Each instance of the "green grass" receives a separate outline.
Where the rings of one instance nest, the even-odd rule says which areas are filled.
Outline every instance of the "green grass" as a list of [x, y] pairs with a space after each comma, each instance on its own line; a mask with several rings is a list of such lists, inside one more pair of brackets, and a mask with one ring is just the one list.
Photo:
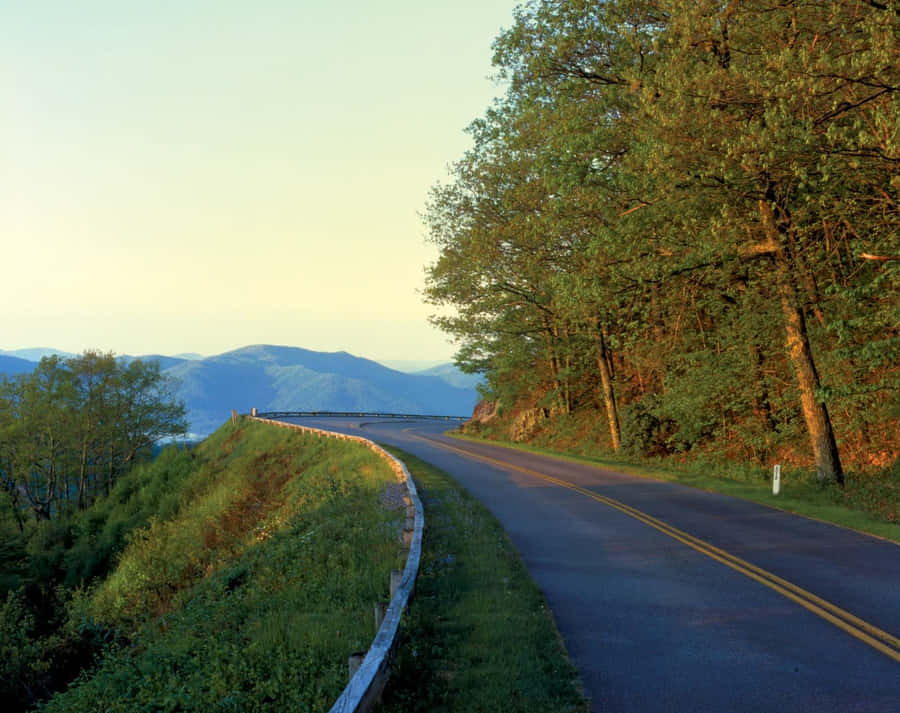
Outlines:
[[99, 666], [46, 704], [45, 711], [327, 711], [347, 683], [347, 655], [368, 647], [374, 635], [373, 604], [388, 598], [389, 572], [404, 561], [397, 538], [401, 511], [386, 510], [379, 498], [385, 487], [397, 482], [388, 465], [363, 446], [254, 423], [227, 424], [196, 451], [196, 466], [202, 477], [188, 477], [190, 497], [166, 520], [156, 519], [132, 535], [111, 575], [92, 591], [81, 594], [73, 607], [72, 625], [103, 628], [113, 641]]
[[589, 705], [580, 690], [577, 672], [570, 663], [544, 599], [500, 525], [488, 511], [443, 472], [400, 450], [388, 448], [406, 463], [414, 477], [425, 508], [426, 524], [422, 558], [415, 596], [402, 623], [402, 642], [391, 678], [384, 693], [380, 713], [452, 712], [515, 713], [586, 711]]
[[[691, 464], [690, 469], [681, 469], [666, 465], [641, 465], [626, 461], [601, 457], [563, 453], [552, 449], [486, 439], [449, 431], [447, 435], [460, 439], [529, 452], [651, 479], [680, 483], [691, 487], [741, 498], [797, 514], [853, 529], [900, 543], [900, 523], [881, 518], [866, 509], [867, 492], [870, 488], [863, 476], [858, 483], [853, 475], [849, 474], [846, 490], [836, 486], [822, 486], [808, 473], [782, 472], [781, 493], [773, 496], [771, 483], [759, 469], [745, 469], [709, 464]], [[885, 498], [893, 498], [888, 512], [896, 511], [899, 485], [886, 480], [871, 497], [880, 505]]]

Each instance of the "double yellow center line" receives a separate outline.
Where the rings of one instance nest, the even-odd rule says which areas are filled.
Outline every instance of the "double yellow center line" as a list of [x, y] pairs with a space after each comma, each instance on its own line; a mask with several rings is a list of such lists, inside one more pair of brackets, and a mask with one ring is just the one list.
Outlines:
[[618, 510], [644, 523], [666, 535], [768, 587], [836, 626], [852, 636], [876, 649], [900, 664], [900, 639], [859, 618], [826, 600], [780, 577], [624, 503], [555, 477], [524, 467], [448, 445], [432, 439], [423, 439], [442, 448], [507, 469], [518, 471], [573, 491]]

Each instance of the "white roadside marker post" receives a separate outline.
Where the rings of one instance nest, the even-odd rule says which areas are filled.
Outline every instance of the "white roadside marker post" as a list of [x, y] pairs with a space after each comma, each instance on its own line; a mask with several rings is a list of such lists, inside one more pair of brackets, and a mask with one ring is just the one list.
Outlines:
[[773, 472], [772, 489], [773, 495], [778, 495], [780, 491], [780, 483], [781, 467], [779, 463], [774, 466]]

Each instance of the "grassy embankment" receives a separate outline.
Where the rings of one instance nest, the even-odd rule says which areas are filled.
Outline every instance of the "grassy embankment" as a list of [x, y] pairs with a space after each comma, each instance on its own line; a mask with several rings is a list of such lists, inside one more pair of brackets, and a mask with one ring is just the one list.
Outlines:
[[543, 598], [501, 526], [488, 511], [443, 472], [400, 450], [387, 448], [405, 462], [414, 477], [425, 508], [426, 522], [422, 559], [415, 595], [402, 625], [403, 637], [393, 675], [377, 713], [488, 713], [579, 712], [588, 710], [588, 704], [580, 691], [577, 673], [570, 663]]
[[757, 467], [689, 461], [677, 465], [660, 461], [614, 458], [592, 452], [590, 444], [582, 444], [575, 453], [571, 442], [561, 449], [550, 435], [540, 445], [517, 443], [491, 438], [484, 438], [452, 431], [450, 436], [549, 456], [651, 479], [674, 482], [701, 489], [737, 497], [864, 532], [900, 543], [900, 464], [895, 464], [894, 469], [874, 475], [847, 473], [845, 487], [820, 485], [811, 473], [787, 469], [782, 471], [780, 495], [773, 495], [770, 474]]
[[[170, 450], [126, 482], [115, 496], [117, 508], [105, 510], [103, 531], [125, 527], [132, 532], [111, 574], [71, 602], [69, 627], [86, 626], [105, 632], [110, 641], [101, 663], [47, 703], [44, 711], [197, 711], [328, 710], [345, 684], [347, 653], [366, 648], [373, 637], [372, 603], [387, 598], [388, 571], [401, 565], [397, 543], [400, 511], [385, 506], [385, 490], [396, 482], [388, 467], [362, 447], [256, 424], [226, 425], [192, 452]], [[498, 523], [445, 474], [401, 452], [416, 479], [428, 515], [416, 596], [403, 622], [403, 642], [384, 699], [382, 713], [426, 711], [586, 711], [586, 703], [542, 597]], [[126, 525], [140, 512], [156, 510], [147, 527]]]
[[44, 711], [215, 711], [328, 710], [347, 682], [347, 654], [367, 648], [373, 636], [373, 603], [388, 599], [389, 572], [404, 562], [397, 538], [402, 510], [386, 508], [380, 500], [397, 479], [386, 464], [362, 446], [246, 422], [225, 426], [188, 456], [194, 465], [168, 487], [183, 498], [176, 512], [132, 533], [113, 573], [72, 604], [71, 625], [102, 627], [113, 642], [98, 666], [49, 702]]

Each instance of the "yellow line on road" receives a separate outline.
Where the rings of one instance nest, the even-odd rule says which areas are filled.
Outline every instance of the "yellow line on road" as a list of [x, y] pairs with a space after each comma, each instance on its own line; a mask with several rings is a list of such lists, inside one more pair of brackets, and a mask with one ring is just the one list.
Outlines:
[[537, 471], [419, 436], [425, 440], [444, 449], [505, 468], [521, 472], [576, 492], [620, 511], [652, 527], [674, 539], [768, 587], [836, 626], [847, 633], [900, 663], [900, 639], [888, 633], [808, 591], [776, 575], [626, 504], [569, 482]]

